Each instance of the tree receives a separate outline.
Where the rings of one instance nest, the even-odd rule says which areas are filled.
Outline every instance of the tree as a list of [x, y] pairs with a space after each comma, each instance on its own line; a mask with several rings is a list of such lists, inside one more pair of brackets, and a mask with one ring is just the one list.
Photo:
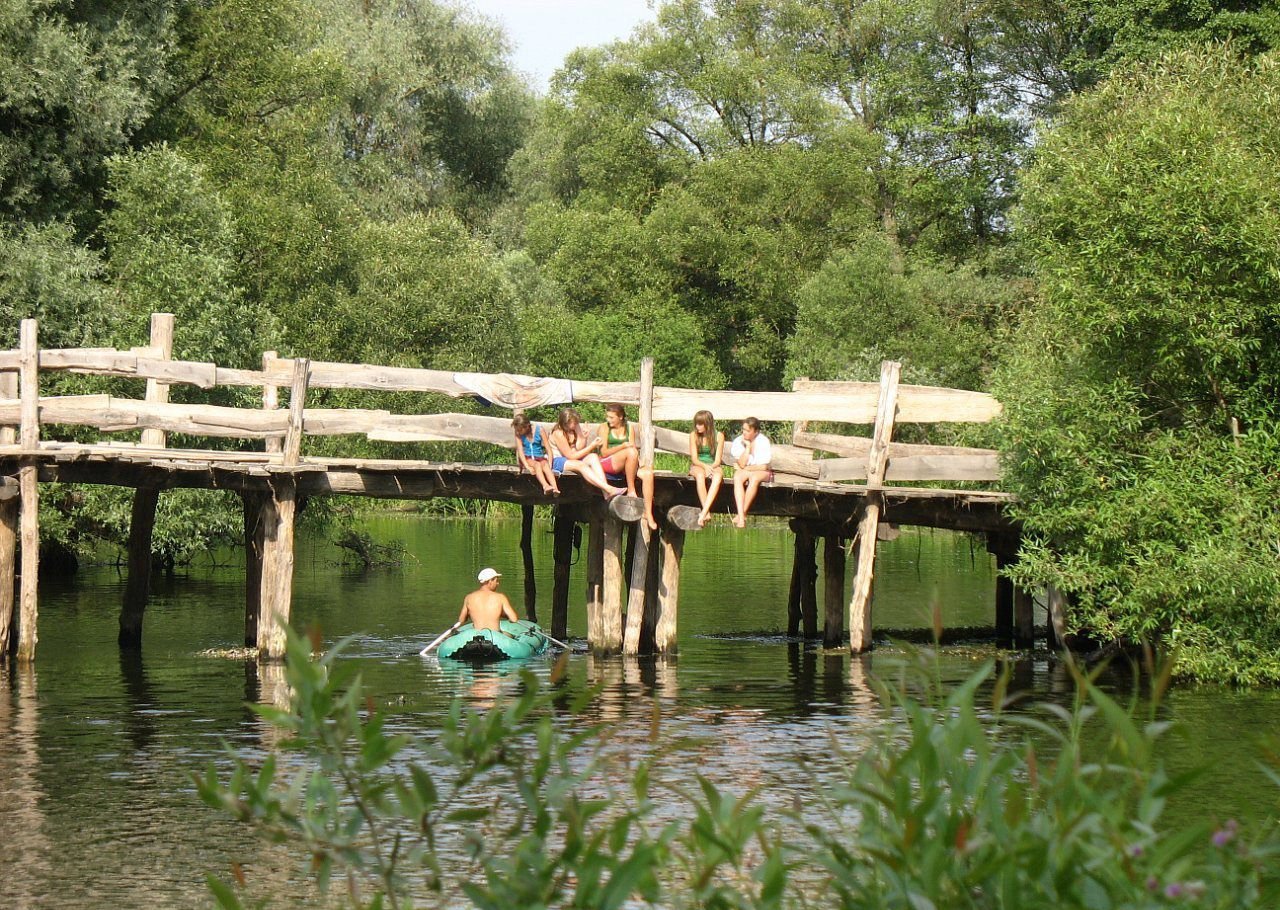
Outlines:
[[1242, 62], [1230, 47], [1209, 47], [1170, 54], [1153, 67], [1132, 67], [1066, 106], [1062, 123], [1046, 139], [1026, 183], [1021, 232], [1038, 271], [1044, 299], [1022, 325], [1014, 354], [1002, 369], [996, 389], [1007, 408], [1004, 445], [1007, 482], [1020, 497], [1017, 511], [1031, 537], [1016, 574], [1025, 583], [1053, 583], [1077, 597], [1071, 624], [1108, 639], [1163, 639], [1185, 646], [1188, 672], [1214, 678], [1278, 678], [1280, 575], [1273, 550], [1280, 535], [1280, 444], [1274, 431], [1280, 394], [1280, 296], [1280, 195], [1273, 164], [1280, 147], [1280, 62], [1271, 57]]

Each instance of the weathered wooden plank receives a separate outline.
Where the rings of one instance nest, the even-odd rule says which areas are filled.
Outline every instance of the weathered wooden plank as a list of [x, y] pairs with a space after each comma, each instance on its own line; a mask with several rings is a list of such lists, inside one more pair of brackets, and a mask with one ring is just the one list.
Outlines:
[[[865, 458], [869, 454], [872, 442], [871, 437], [852, 436], [828, 433], [816, 433], [805, 431], [795, 435], [792, 445], [801, 449], [819, 451], [840, 456]], [[996, 454], [996, 450], [973, 447], [903, 443], [890, 441], [887, 452], [890, 459], [934, 455], [972, 455], [976, 456]]]
[[623, 642], [623, 653], [631, 655], [639, 654], [646, 610], [648, 606], [646, 584], [650, 560], [655, 554], [650, 553], [656, 543], [655, 536], [646, 523], [641, 521], [632, 562], [631, 577], [627, 603], [626, 620]]
[[[275, 411], [279, 406], [279, 386], [274, 383], [263, 383], [261, 391], [262, 410], [270, 412]], [[265, 440], [264, 448], [267, 453], [278, 453], [282, 451], [284, 443], [283, 439], [278, 437], [270, 437]], [[262, 356], [263, 374], [267, 372], [270, 366], [277, 358], [277, 351], [265, 351]]]
[[310, 361], [304, 357], [293, 361], [293, 372], [291, 380], [290, 401], [287, 429], [282, 448], [282, 464], [288, 466], [297, 465], [300, 459], [301, 442], [304, 431], [305, 402], [308, 385]]
[[[171, 358], [174, 334], [174, 315], [169, 313], [152, 313], [151, 318], [150, 335], [151, 347], [155, 349], [159, 359], [167, 361]], [[148, 378], [146, 382], [145, 400], [150, 403], [169, 403], [169, 384], [153, 378]], [[161, 430], [146, 427], [141, 433], [141, 443], [147, 446], [164, 447], [166, 442], [166, 434]], [[148, 573], [149, 571], [149, 553], [148, 555]], [[143, 595], [145, 603], [145, 589]]]
[[888, 458], [888, 445], [894, 428], [897, 409], [898, 381], [901, 367], [899, 363], [887, 361], [882, 364], [879, 403], [868, 461], [868, 494], [862, 519], [859, 524], [857, 541], [858, 551], [855, 579], [849, 609], [849, 630], [851, 650], [856, 654], [870, 649], [873, 641], [871, 609], [871, 597], [878, 526], [883, 500], [875, 491], [881, 487]]
[[678, 608], [680, 569], [686, 533], [677, 527], [668, 525], [661, 532], [662, 561], [658, 595], [658, 613], [654, 631], [656, 652], [662, 654], [674, 654], [677, 650]]
[[[42, 423], [90, 426], [102, 429], [115, 428], [148, 427], [171, 432], [218, 437], [259, 438], [284, 434], [287, 429], [287, 414], [219, 406], [194, 404], [152, 403], [106, 395], [47, 397], [38, 400], [38, 413]], [[0, 401], [0, 421], [9, 420], [13, 406], [8, 401]]]
[[[883, 480], [892, 482], [945, 480], [952, 481], [998, 481], [1001, 477], [998, 454], [994, 452], [982, 455], [928, 455], [897, 457], [889, 457]], [[818, 468], [817, 479], [827, 482], [867, 479], [867, 462], [864, 458], [820, 459], [816, 461]]]
[[[15, 587], [18, 529], [19, 525], [19, 499], [15, 496], [0, 500], [0, 656], [8, 655], [10, 648], [10, 634], [15, 603]], [[19, 484], [12, 478], [6, 477], [4, 480], [13, 482], [15, 487]]]
[[34, 659], [38, 636], [38, 601], [39, 539], [38, 516], [39, 511], [38, 472], [34, 465], [26, 464], [19, 471], [20, 493], [20, 520], [21, 568], [16, 655], [19, 662], [29, 662]]
[[624, 586], [624, 575], [622, 545], [623, 522], [611, 514], [606, 514], [603, 521], [602, 555], [603, 559], [602, 592], [599, 614], [599, 629], [593, 637], [592, 650], [598, 653], [615, 654], [622, 649], [622, 594]]
[[[969, 422], [983, 423], [992, 421], [1002, 413], [1002, 405], [991, 394], [964, 390], [927, 386], [899, 385], [898, 390], [898, 409], [895, 421], [900, 423]], [[798, 380], [793, 385], [794, 393], [827, 395], [847, 402], [851, 410], [871, 415], [862, 419], [844, 418], [808, 418], [838, 420], [849, 423], [870, 423], [877, 411], [879, 390], [877, 383]]]
[[33, 319], [23, 319], [20, 324], [19, 402], [19, 442], [24, 449], [33, 450], [38, 447], [40, 436], [38, 322]]
[[296, 510], [296, 489], [292, 482], [286, 481], [278, 486], [270, 497], [264, 497], [259, 529], [261, 540], [261, 592], [258, 628], [258, 648], [260, 657], [269, 660], [279, 660], [284, 658], [286, 639], [284, 625], [290, 618], [294, 556], [294, 529]]

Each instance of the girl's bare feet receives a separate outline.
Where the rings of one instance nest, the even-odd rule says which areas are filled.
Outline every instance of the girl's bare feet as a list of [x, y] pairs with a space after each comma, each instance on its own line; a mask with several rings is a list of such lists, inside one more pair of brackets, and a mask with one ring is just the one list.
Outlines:
[[658, 530], [658, 524], [654, 518], [650, 515], [646, 515], [645, 520], [650, 530]]
[[607, 490], [603, 491], [604, 500], [608, 501], [617, 496], [625, 495], [627, 491], [623, 488], [614, 487], [610, 486]]
[[745, 528], [745, 517], [739, 514], [734, 517], [734, 526], [740, 529]]
[[699, 515], [697, 523], [700, 528], [704, 526], [710, 515], [706, 512], [703, 512]]
[[561, 490], [557, 487], [553, 486], [550, 491], [553, 496], [557, 496], [561, 495]]

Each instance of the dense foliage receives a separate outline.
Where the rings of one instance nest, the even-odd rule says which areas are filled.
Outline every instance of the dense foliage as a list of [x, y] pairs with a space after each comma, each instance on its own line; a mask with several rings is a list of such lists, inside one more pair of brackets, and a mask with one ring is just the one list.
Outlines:
[[1041, 146], [1025, 185], [1025, 244], [1037, 267], [1043, 301], [1028, 317], [996, 390], [1006, 404], [1009, 480], [1023, 497], [1020, 513], [1035, 538], [1018, 570], [1023, 579], [1055, 583], [1075, 595], [1074, 622], [1106, 640], [1162, 639], [1181, 648], [1190, 670], [1208, 678], [1248, 680], [1280, 676], [1280, 510], [1280, 448], [1276, 433], [1280, 383], [1280, 196], [1274, 164], [1280, 149], [1280, 62], [1270, 58], [1248, 63], [1217, 52], [1186, 52], [1167, 57], [1157, 66], [1126, 72], [1069, 104], [1062, 121]]
[[[727, 793], [688, 769], [700, 753], [659, 755], [640, 742], [613, 743], [608, 729], [581, 729], [570, 700], [557, 693], [566, 663], [561, 659], [546, 692], [527, 670], [521, 695], [474, 715], [455, 702], [437, 734], [422, 740], [390, 732], [390, 719], [367, 702], [338, 647], [312, 662], [307, 641], [291, 634], [288, 652], [289, 708], [254, 706], [284, 747], [264, 759], [239, 755], [225, 779], [213, 767], [197, 782], [204, 800], [288, 847], [330, 897], [353, 907], [472, 906], [489, 910], [556, 907], [776, 908], [830, 906], [853, 910], [916, 908], [1143, 910], [1182, 905], [1263, 910], [1280, 898], [1280, 880], [1271, 861], [1280, 845], [1273, 824], [1255, 832], [1206, 820], [1174, 833], [1161, 830], [1163, 809], [1195, 776], [1171, 779], [1158, 761], [1159, 739], [1168, 724], [1137, 718], [1078, 673], [1075, 710], [1047, 705], [1042, 711], [1005, 714], [1008, 680], [986, 668], [949, 693], [935, 679], [926, 653], [904, 667], [897, 685], [876, 687], [888, 726], [872, 749], [845, 757], [846, 779], [790, 811], [774, 807], [758, 789]], [[250, 905], [277, 880], [271, 871], [236, 867], [238, 883], [208, 876], [218, 904], [228, 910]], [[1156, 704], [1168, 673], [1153, 679]]]
[[[1236, 677], [1280, 674], [1269, 658], [1276, 601], [1269, 417], [1276, 376], [1264, 303], [1273, 259], [1274, 62], [1266, 55], [1280, 40], [1280, 11], [1274, 2], [819, 0], [665, 0], [629, 38], [572, 53], [541, 98], [513, 71], [501, 30], [446, 0], [108, 0], [0, 0], [0, 315], [7, 326], [36, 315], [45, 345], [138, 345], [150, 310], [176, 311], [179, 356], [252, 367], [265, 349], [323, 359], [630, 380], [643, 356], [655, 357], [659, 383], [692, 387], [779, 388], [792, 379], [876, 379], [881, 358], [901, 359], [908, 381], [987, 389], [998, 369], [1010, 403], [1009, 466], [1036, 540], [1020, 572], [1026, 582], [1055, 582], [1078, 596], [1073, 623], [1102, 637], [1175, 637], [1205, 658], [1186, 665], [1198, 673], [1249, 660]], [[69, 491], [50, 497], [44, 528], [63, 542], [119, 541], [122, 493]], [[169, 564], [203, 552], [237, 522], [227, 500], [194, 495], [161, 519]], [[319, 393], [324, 404], [426, 409], [435, 401]], [[363, 439], [312, 443], [327, 454], [383, 451]], [[73, 376], [50, 388], [138, 390]]]

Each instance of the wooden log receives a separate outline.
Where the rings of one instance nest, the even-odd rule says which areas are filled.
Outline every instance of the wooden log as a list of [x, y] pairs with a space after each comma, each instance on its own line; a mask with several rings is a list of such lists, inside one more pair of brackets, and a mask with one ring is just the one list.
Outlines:
[[[760, 420], [788, 422], [801, 421], [824, 421], [858, 424], [872, 423], [876, 419], [879, 389], [876, 383], [861, 383], [796, 381], [793, 392], [710, 391], [657, 387], [654, 396], [654, 420], [687, 420], [699, 408], [711, 409], [719, 419], [732, 421], [755, 415]], [[900, 422], [989, 422], [1001, 413], [1000, 404], [989, 394], [959, 390], [920, 386], [901, 386]]]
[[803, 527], [797, 532], [798, 558], [801, 568], [800, 604], [804, 638], [812, 639], [818, 637], [816, 536], [808, 527]]
[[890, 361], [882, 363], [879, 402], [871, 447], [868, 457], [868, 491], [863, 514], [859, 524], [857, 540], [858, 550], [855, 579], [849, 609], [849, 631], [851, 652], [861, 653], [871, 649], [873, 642], [871, 599], [878, 526], [883, 502], [882, 496], [876, 491], [882, 484], [887, 461], [888, 446], [895, 422], [900, 364]]
[[[199, 436], [244, 438], [263, 438], [273, 435], [283, 435], [287, 429], [287, 415], [212, 405], [150, 403], [106, 395], [47, 397], [40, 400], [38, 406], [42, 423], [89, 426], [109, 431], [142, 427]], [[0, 403], [0, 421], [7, 421], [13, 414], [12, 405]]]
[[[884, 477], [884, 481], [998, 481], [1002, 477], [998, 456], [995, 452], [981, 455], [933, 455], [890, 458]], [[865, 458], [818, 459], [818, 479], [827, 483], [867, 478], [867, 467]]]
[[[972, 391], [930, 386], [900, 385], [898, 389], [898, 407], [896, 421], [900, 423], [990, 422], [1002, 414], [1002, 405], [991, 394]], [[846, 400], [851, 408], [863, 406], [871, 416], [877, 413], [879, 402], [877, 383], [803, 380], [793, 383], [793, 390], [798, 393], [823, 394]], [[860, 420], [834, 418], [838, 421], [849, 423], [870, 423], [871, 418]]]
[[288, 426], [282, 449], [282, 464], [290, 466], [299, 464], [302, 438], [304, 433], [304, 418], [310, 361], [305, 358], [294, 359], [290, 391], [290, 406], [288, 414]]
[[1046, 601], [1047, 623], [1051, 648], [1058, 649], [1065, 647], [1067, 632], [1066, 620], [1067, 598], [1061, 590], [1052, 584], [1046, 587]]
[[573, 540], [576, 524], [565, 507], [556, 506], [553, 521], [553, 559], [554, 567], [552, 605], [551, 636], [564, 641], [567, 633], [568, 599], [573, 551]]
[[654, 360], [650, 357], [642, 358], [639, 391], [638, 425], [640, 442], [639, 453], [639, 466], [652, 467], [655, 448], [653, 420], [654, 376]]
[[19, 513], [19, 500], [15, 498], [0, 500], [0, 663], [7, 661], [11, 644], [11, 631], [14, 620], [16, 565]]
[[[262, 386], [262, 407], [264, 411], [276, 411], [279, 406], [279, 388], [277, 384], [264, 382]], [[283, 440], [277, 436], [266, 437], [264, 447], [267, 453], [280, 453], [283, 449]], [[262, 357], [262, 365], [264, 375], [269, 372], [273, 364], [278, 358], [277, 351], [265, 351]]]
[[658, 608], [654, 632], [654, 647], [656, 652], [662, 654], [674, 654], [678, 649], [678, 608], [680, 569], [686, 533], [677, 527], [668, 525], [664, 528], [661, 537], [661, 576], [658, 595]]
[[[175, 316], [170, 313], [152, 313], [151, 317], [150, 332], [150, 344], [161, 360], [169, 360], [172, 355]], [[155, 378], [148, 378], [146, 382], [145, 400], [149, 403], [169, 403], [169, 384]], [[152, 428], [145, 428], [141, 436], [141, 442], [143, 446], [164, 447], [166, 443], [166, 436], [163, 430]], [[145, 602], [145, 589], [143, 595]]]
[[154, 488], [140, 488], [134, 491], [127, 554], [127, 576], [119, 621], [118, 646], [127, 649], [141, 648], [144, 613], [148, 602], [152, 567], [152, 546], [155, 517], [160, 491]]
[[[16, 656], [20, 664], [34, 660], [38, 636], [38, 607], [39, 531], [38, 522], [39, 502], [37, 466], [25, 459], [19, 471], [20, 497], [20, 518], [21, 574], [17, 629]], [[19, 391], [21, 408], [19, 438], [20, 449], [29, 453], [38, 450], [40, 436], [38, 403], [39, 399], [38, 371], [39, 367], [38, 329], [35, 319], [23, 319], [20, 325]]]
[[262, 537], [260, 533], [261, 521], [270, 495], [259, 492], [245, 492], [241, 494], [246, 562], [245, 585], [246, 596], [245, 607], [244, 645], [255, 648], [258, 644], [258, 632], [262, 598]]
[[701, 510], [695, 506], [677, 505], [669, 508], [666, 513], [666, 522], [683, 531], [694, 531], [701, 530], [698, 520], [701, 514]]
[[597, 648], [603, 622], [602, 617], [602, 594], [604, 571], [604, 524], [607, 513], [596, 499], [590, 503], [588, 514], [587, 594], [587, 603], [588, 645], [593, 651]]
[[623, 653], [631, 655], [641, 653], [642, 635], [647, 607], [652, 603], [647, 598], [648, 574], [651, 550], [654, 543], [653, 533], [645, 522], [638, 524], [638, 533], [634, 538], [636, 543], [631, 563], [631, 570], [628, 589], [625, 632], [623, 642]]
[[788, 594], [788, 636], [796, 636], [800, 632], [802, 616], [801, 602], [802, 578], [803, 568], [801, 563], [799, 538], [798, 534], [793, 537], [793, 561]]
[[537, 623], [536, 594], [536, 578], [532, 542], [534, 519], [534, 505], [527, 504], [521, 506], [521, 528], [520, 549], [522, 553], [525, 609], [526, 619]]
[[1003, 575], [1004, 569], [1011, 563], [1006, 556], [996, 553], [997, 567], [995, 610], [995, 629], [997, 645], [1002, 648], [1011, 648], [1014, 644], [1014, 586], [1012, 580]]
[[38, 322], [33, 319], [23, 319], [20, 324], [20, 348], [19, 381], [20, 388], [19, 443], [23, 450], [32, 451], [38, 448], [40, 436]]
[[[806, 430], [795, 434], [791, 443], [797, 448], [823, 452], [845, 457], [865, 459], [871, 450], [872, 440], [869, 436], [850, 436], [839, 434], [810, 432]], [[888, 460], [927, 456], [982, 456], [999, 454], [994, 450], [974, 447], [904, 443], [891, 441], [888, 446]]]
[[1013, 599], [1014, 627], [1014, 647], [1021, 649], [1029, 649], [1034, 647], [1034, 600], [1030, 591], [1015, 585]]
[[611, 654], [620, 652], [622, 648], [622, 608], [623, 576], [622, 537], [623, 523], [612, 515], [606, 515], [603, 519], [602, 550], [602, 590], [598, 628], [594, 635], [588, 634], [592, 640], [592, 650], [598, 653]]
[[297, 500], [295, 483], [289, 478], [281, 478], [270, 497], [264, 497], [259, 530], [261, 542], [262, 564], [261, 594], [257, 642], [260, 660], [283, 660], [286, 646], [285, 625], [290, 619], [294, 557], [294, 528]]
[[620, 495], [610, 498], [608, 505], [609, 512], [620, 521], [628, 523], [640, 521], [644, 516], [644, 503], [642, 498], [625, 495]]
[[824, 539], [824, 645], [828, 647], [838, 647], [844, 638], [843, 614], [845, 609], [844, 594], [846, 557], [842, 537], [829, 533]]
[[658, 618], [661, 583], [662, 544], [661, 539], [668, 526], [660, 523], [659, 528], [651, 531], [649, 543], [649, 554], [647, 562], [647, 569], [644, 581], [645, 591], [645, 606], [642, 617], [640, 641], [640, 653], [649, 654], [654, 652], [655, 635]]
[[20, 489], [20, 514], [21, 576], [16, 641], [16, 657], [20, 663], [33, 661], [38, 637], [38, 608], [39, 534], [38, 519], [39, 503], [37, 467], [28, 464], [21, 467], [19, 475]]

